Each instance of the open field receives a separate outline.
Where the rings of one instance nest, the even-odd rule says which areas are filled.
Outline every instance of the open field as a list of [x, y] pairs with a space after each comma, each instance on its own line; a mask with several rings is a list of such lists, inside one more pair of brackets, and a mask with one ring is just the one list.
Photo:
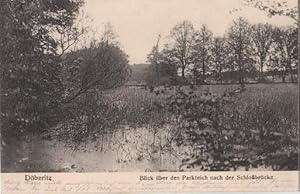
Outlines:
[[[123, 87], [116, 90], [112, 90], [105, 94], [105, 98], [112, 108], [105, 111], [112, 111], [115, 117], [118, 121], [118, 126], [114, 129], [110, 135], [98, 137], [96, 142], [86, 142], [79, 150], [71, 151], [71, 145], [51, 140], [43, 140], [36, 138], [30, 143], [20, 143], [21, 146], [12, 148], [7, 150], [16, 150], [16, 153], [10, 153], [2, 164], [3, 171], [66, 171], [89, 172], [114, 171], [161, 171], [194, 170], [198, 168], [185, 169], [181, 162], [185, 156], [191, 153], [190, 145], [180, 145], [172, 138], [178, 127], [172, 120], [173, 118], [172, 114], [164, 109], [156, 109], [157, 104], [164, 103], [169, 93], [155, 95], [155, 92], [139, 88], [133, 88]], [[251, 133], [259, 133], [263, 128], [276, 134], [281, 139], [288, 138], [290, 144], [283, 145], [284, 141], [270, 140], [270, 142], [274, 142], [280, 146], [269, 150], [270, 154], [278, 154], [279, 160], [285, 162], [279, 157], [289, 157], [289, 153], [296, 149], [297, 133], [297, 106], [298, 86], [295, 84], [258, 84], [254, 85], [246, 85], [245, 91], [236, 94], [234, 102], [227, 105], [226, 110], [230, 112], [236, 120], [234, 124], [241, 130], [247, 130]], [[237, 85], [229, 86], [220, 86], [202, 86], [197, 89], [197, 94], [208, 89], [213, 93], [220, 95], [227, 90], [236, 91], [238, 87]], [[253, 170], [278, 169], [271, 165], [262, 164], [245, 170]], [[238, 144], [233, 148], [239, 151], [245, 149], [245, 142]], [[284, 166], [278, 170], [291, 169], [295, 168], [294, 166]], [[256, 150], [246, 150], [247, 153], [253, 151], [257, 155]], [[12, 163], [8, 161], [17, 161]], [[289, 161], [291, 165], [293, 161]]]

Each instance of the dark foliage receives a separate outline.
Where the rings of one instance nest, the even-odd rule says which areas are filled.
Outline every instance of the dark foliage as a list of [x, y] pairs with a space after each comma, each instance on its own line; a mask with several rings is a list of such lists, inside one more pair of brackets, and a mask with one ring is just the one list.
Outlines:
[[3, 28], [1, 28], [1, 89], [1, 127], [3, 136], [23, 137], [26, 134], [39, 133], [58, 123], [59, 103], [63, 93], [63, 86], [58, 76], [61, 69], [59, 63], [60, 59], [56, 55], [56, 42], [51, 36], [51, 32], [57, 26], [64, 26], [71, 25], [81, 4], [81, 1], [71, 1], [67, 0], [59, 1], [41, 1], [37, 0], [23, 1], [19, 0], [9, 1], [5, 0], [1, 2], [1, 19]]
[[[108, 40], [103, 38], [100, 42], [91, 44], [89, 48], [82, 49], [75, 52], [68, 53], [65, 48], [61, 54], [60, 44], [55, 35], [62, 29], [71, 28], [75, 30], [73, 23], [78, 14], [78, 10], [82, 4], [82, 0], [62, 0], [50, 1], [34, 0], [26, 1], [16, 0], [10, 1], [1, 1], [1, 21], [4, 25], [1, 29], [1, 87], [1, 127], [4, 144], [10, 144], [17, 140], [29, 140], [36, 135], [41, 136], [58, 137], [57, 131], [61, 132], [61, 137], [68, 142], [72, 142], [76, 145], [90, 137], [87, 132], [91, 133], [92, 130], [107, 128], [115, 123], [105, 113], [107, 105], [102, 96], [102, 91], [118, 87], [125, 83], [128, 73], [128, 61], [127, 56], [121, 49], [115, 41]], [[74, 32], [74, 37], [78, 34]]]
[[[185, 153], [180, 169], [185, 169], [195, 170], [195, 169], [212, 171], [219, 170], [233, 170], [255, 168], [262, 166], [271, 167], [275, 170], [290, 169], [288, 170], [297, 169], [297, 162], [289, 162], [289, 160], [296, 161], [297, 155], [297, 140], [292, 138], [297, 135], [295, 121], [290, 120], [294, 115], [289, 115], [282, 110], [280, 114], [276, 107], [271, 106], [272, 102], [267, 101], [251, 103], [239, 108], [235, 103], [239, 100], [239, 96], [246, 90], [243, 85], [233, 91], [227, 91], [220, 95], [213, 94], [208, 89], [200, 92], [194, 86], [188, 87], [176, 87], [174, 92], [169, 95], [165, 103], [157, 105], [158, 108], [165, 109], [175, 117], [173, 124], [177, 127], [174, 140], [178, 146], [187, 147], [191, 151]], [[283, 102], [278, 99], [279, 107]], [[158, 90], [154, 92], [161, 94]], [[285, 131], [290, 128], [289, 133]], [[292, 135], [290, 131], [294, 131]]]

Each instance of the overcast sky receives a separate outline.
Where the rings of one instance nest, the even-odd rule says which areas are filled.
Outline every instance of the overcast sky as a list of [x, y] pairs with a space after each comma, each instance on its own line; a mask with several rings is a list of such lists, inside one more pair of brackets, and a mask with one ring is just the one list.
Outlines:
[[[261, 22], [266, 22], [278, 25], [286, 25], [293, 24], [292, 19], [285, 17], [278, 17], [268, 18], [267, 14], [254, 8], [249, 8], [243, 5], [241, 0], [86, 0], [83, 10], [93, 21], [92, 26], [100, 31], [105, 23], [110, 22], [119, 36], [118, 40], [121, 42], [122, 47], [128, 55], [131, 64], [140, 63], [145, 63], [147, 54], [150, 52], [152, 47], [155, 43], [159, 33], [163, 36], [168, 35], [172, 27], [177, 23], [183, 20], [189, 20], [194, 24], [195, 28], [199, 28], [202, 24], [206, 24], [216, 35], [222, 35], [226, 30], [231, 21], [238, 16], [243, 16], [252, 23]], [[241, 9], [241, 11], [230, 13], [234, 8]]]

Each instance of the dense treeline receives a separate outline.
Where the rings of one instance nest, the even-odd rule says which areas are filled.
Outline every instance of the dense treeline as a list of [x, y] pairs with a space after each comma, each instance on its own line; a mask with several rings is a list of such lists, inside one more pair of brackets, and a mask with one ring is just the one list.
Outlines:
[[289, 81], [292, 82], [296, 81], [296, 76], [298, 61], [297, 59], [298, 45], [297, 27], [291, 26], [278, 27], [267, 23], [250, 24], [246, 19], [239, 18], [234, 20], [222, 37], [218, 37], [214, 36], [212, 31], [208, 29], [206, 25], [202, 25], [200, 29], [196, 29], [191, 22], [185, 21], [178, 23], [171, 31], [167, 39], [167, 43], [159, 50], [159, 41], [153, 48], [148, 57], [151, 66], [148, 71], [147, 83], [160, 85], [182, 82], [187, 82], [195, 84], [231, 82], [243, 83], [249, 81], [256, 81], [261, 82], [278, 80], [278, 78], [283, 82]]

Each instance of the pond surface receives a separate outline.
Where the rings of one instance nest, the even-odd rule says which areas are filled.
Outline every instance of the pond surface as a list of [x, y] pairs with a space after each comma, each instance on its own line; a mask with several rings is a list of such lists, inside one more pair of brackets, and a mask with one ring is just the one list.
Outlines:
[[[109, 138], [99, 138], [98, 144], [95, 142], [88, 143], [84, 148], [77, 151], [73, 151], [61, 142], [46, 140], [36, 137], [32, 139], [31, 143], [21, 143], [18, 147], [10, 148], [17, 150], [16, 154], [9, 154], [6, 159], [12, 162], [2, 163], [2, 171], [9, 172], [23, 172], [25, 171], [36, 172], [122, 172], [169, 171], [179, 171], [183, 155], [191, 151], [186, 147], [179, 147], [171, 142], [172, 134], [172, 129], [169, 127], [162, 129], [139, 128], [135, 129], [123, 129], [117, 130], [115, 134]], [[272, 170], [262, 167], [250, 170]], [[191, 171], [191, 169], [181, 169], [187, 171]]]

